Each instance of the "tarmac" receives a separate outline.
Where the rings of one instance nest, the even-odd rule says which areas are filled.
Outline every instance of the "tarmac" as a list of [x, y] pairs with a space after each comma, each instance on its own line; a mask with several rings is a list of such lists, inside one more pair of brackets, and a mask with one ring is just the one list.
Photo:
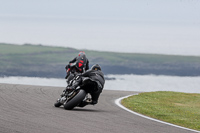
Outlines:
[[103, 133], [168, 133], [193, 133], [193, 132], [157, 122], [143, 118], [126, 111], [115, 104], [115, 100], [121, 97], [128, 95], [134, 94], [139, 92], [125, 91], [103, 90], [103, 92], [100, 96], [99, 101], [97, 105], [89, 105], [83, 108], [77, 107], [72, 110], [65, 110], [62, 106], [58, 108], [54, 107], [54, 103], [59, 97], [64, 88], [60, 87], [40, 86], [23, 85], [11, 84], [0, 84], [0, 133]]

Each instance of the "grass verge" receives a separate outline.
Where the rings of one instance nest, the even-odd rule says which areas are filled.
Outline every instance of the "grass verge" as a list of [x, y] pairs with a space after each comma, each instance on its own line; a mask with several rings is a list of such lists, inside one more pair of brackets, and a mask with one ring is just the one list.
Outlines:
[[190, 93], [171, 92], [169, 91], [159, 91], [157, 92], [152, 92], [140, 93], [139, 95], [135, 95], [124, 99], [122, 101], [122, 105], [134, 111], [153, 118], [157, 119], [174, 124], [192, 129], [199, 130], [200, 132], [200, 94]]

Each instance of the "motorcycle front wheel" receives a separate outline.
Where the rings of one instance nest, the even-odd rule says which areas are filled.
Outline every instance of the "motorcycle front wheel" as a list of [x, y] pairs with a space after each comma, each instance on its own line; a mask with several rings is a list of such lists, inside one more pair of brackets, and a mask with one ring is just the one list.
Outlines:
[[64, 108], [67, 110], [71, 110], [75, 107], [82, 101], [83, 101], [84, 97], [85, 99], [86, 93], [84, 90], [80, 89], [77, 93], [71, 100], [66, 102], [65, 104], [64, 102]]
[[59, 107], [63, 104], [62, 103], [61, 104], [58, 100], [54, 105], [55, 107]]

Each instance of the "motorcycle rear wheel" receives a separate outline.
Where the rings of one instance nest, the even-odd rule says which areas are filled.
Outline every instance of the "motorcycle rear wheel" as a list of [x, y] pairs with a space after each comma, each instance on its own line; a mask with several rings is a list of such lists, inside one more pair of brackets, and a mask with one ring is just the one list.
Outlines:
[[84, 97], [85, 99], [86, 93], [85, 91], [81, 89], [82, 90], [78, 90], [80, 91], [69, 101], [64, 104], [64, 108], [67, 110], [71, 110], [75, 107], [82, 101], [83, 101]]

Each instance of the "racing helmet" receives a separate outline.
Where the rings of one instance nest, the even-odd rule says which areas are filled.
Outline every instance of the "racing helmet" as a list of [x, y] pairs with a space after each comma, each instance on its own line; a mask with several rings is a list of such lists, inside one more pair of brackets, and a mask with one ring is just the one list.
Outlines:
[[84, 51], [80, 51], [78, 55], [78, 56], [82, 56], [86, 54], [85, 53]]
[[101, 72], [101, 68], [100, 65], [96, 64], [92, 66], [91, 69], [92, 70], [98, 70], [96, 71], [100, 70]]

